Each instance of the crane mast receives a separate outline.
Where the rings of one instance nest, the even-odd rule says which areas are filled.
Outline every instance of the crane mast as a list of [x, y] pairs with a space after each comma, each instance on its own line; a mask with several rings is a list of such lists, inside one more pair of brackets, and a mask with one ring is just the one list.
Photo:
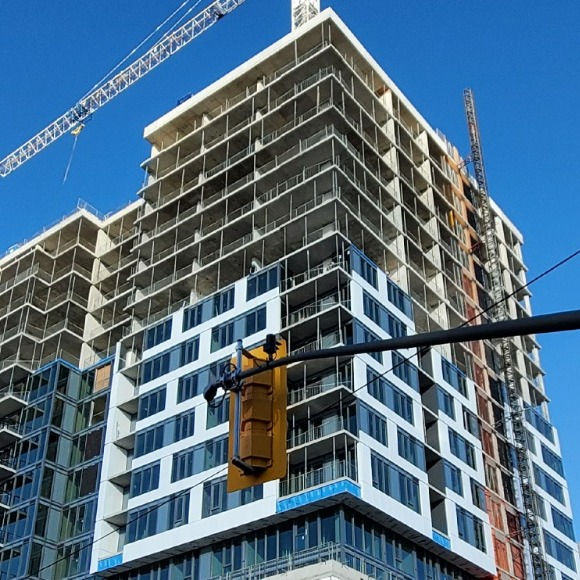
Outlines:
[[291, 8], [292, 18], [292, 30], [294, 30], [302, 25], [315, 16], [320, 12], [320, 0], [292, 0]]
[[[508, 396], [510, 422], [512, 430], [519, 474], [523, 512], [523, 523], [524, 535], [529, 547], [533, 576], [537, 580], [547, 580], [551, 577], [544, 557], [537, 512], [532, 484], [522, 401], [516, 387], [510, 340], [503, 337], [500, 342], [504, 365], [504, 375]], [[471, 158], [478, 188], [478, 199], [482, 222], [481, 232], [485, 244], [490, 283], [490, 289], [495, 307], [494, 313], [496, 321], [504, 321], [509, 318], [498, 246], [489, 197], [478, 123], [473, 92], [470, 88], [464, 90], [464, 102], [471, 148]]]
[[108, 81], [97, 87], [68, 111], [13, 152], [0, 161], [0, 177], [5, 177], [69, 131], [73, 130], [100, 108], [140, 79], [208, 29], [220, 19], [241, 5], [246, 0], [214, 0], [211, 4], [179, 28], [163, 38], [143, 55]]

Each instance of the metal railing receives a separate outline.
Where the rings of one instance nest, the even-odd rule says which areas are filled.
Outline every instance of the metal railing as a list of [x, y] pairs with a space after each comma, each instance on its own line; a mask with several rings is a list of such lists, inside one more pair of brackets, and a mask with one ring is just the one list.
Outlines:
[[317, 469], [310, 470], [300, 474], [291, 475], [286, 479], [280, 481], [280, 496], [282, 497], [301, 492], [307, 489], [315, 487], [343, 478], [348, 478], [356, 482], [357, 480], [357, 471], [356, 462], [344, 460], [334, 460]]

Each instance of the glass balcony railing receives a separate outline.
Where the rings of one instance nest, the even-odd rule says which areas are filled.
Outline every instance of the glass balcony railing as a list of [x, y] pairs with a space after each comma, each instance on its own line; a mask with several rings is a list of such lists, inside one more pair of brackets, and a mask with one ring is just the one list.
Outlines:
[[319, 468], [310, 470], [300, 474], [290, 475], [287, 479], [280, 481], [280, 497], [286, 496], [301, 492], [307, 489], [315, 487], [343, 478], [349, 478], [356, 482], [357, 478], [357, 471], [356, 462], [344, 460], [335, 460], [326, 464]]

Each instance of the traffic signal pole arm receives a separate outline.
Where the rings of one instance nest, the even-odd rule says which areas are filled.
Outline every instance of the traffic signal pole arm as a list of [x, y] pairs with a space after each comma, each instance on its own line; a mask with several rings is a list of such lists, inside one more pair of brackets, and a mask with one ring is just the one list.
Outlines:
[[259, 367], [240, 371], [236, 376], [237, 381], [252, 377], [264, 371], [288, 365], [292, 363], [304, 361], [387, 351], [409, 348], [428, 347], [436, 345], [490, 339], [548, 333], [580, 329], [580, 310], [535, 316], [523, 319], [510, 320], [479, 325], [461, 327], [443, 331], [438, 331], [397, 338], [376, 341], [340, 347], [329, 348], [292, 355], [268, 361]]

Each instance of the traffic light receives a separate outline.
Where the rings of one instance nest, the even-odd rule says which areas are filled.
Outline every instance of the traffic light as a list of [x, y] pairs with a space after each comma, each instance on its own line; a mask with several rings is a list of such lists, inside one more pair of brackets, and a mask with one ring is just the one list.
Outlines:
[[[228, 482], [227, 491], [232, 492], [284, 477], [287, 469], [286, 447], [287, 431], [287, 398], [286, 367], [279, 367], [272, 370], [265, 371], [243, 381], [242, 388], [230, 390], [229, 449]], [[262, 365], [272, 358], [267, 351], [271, 345], [264, 345], [242, 353], [241, 372]], [[283, 339], [278, 341], [277, 358], [286, 356], [286, 343]]]

